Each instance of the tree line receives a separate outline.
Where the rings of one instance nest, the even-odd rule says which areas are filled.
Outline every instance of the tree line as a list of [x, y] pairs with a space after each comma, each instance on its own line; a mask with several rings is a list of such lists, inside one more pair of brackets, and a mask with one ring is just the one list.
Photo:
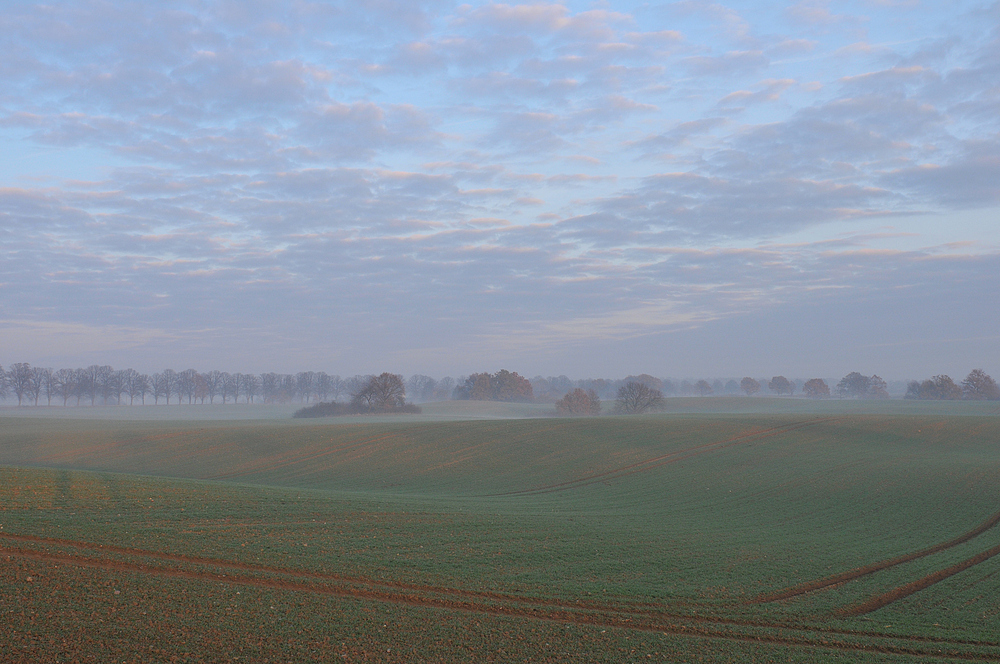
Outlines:
[[[333, 403], [345, 399], [345, 408], [368, 388], [374, 375], [341, 376], [322, 372], [305, 371], [294, 374], [264, 373], [260, 374], [168, 369], [148, 375], [131, 369], [116, 370], [106, 365], [92, 365], [86, 368], [54, 370], [17, 362], [5, 370], [0, 365], [0, 399], [16, 398], [18, 405], [60, 405], [208, 403]], [[658, 408], [667, 396], [757, 395], [765, 389], [778, 396], [792, 396], [799, 390], [805, 397], [877, 399], [889, 398], [888, 383], [877, 375], [869, 376], [853, 371], [831, 388], [824, 379], [792, 380], [780, 375], [769, 379], [691, 380], [672, 381], [647, 374], [631, 375], [621, 379], [570, 379], [566, 376], [526, 378], [505, 368], [494, 373], [482, 372], [466, 376], [437, 379], [418, 373], [405, 380], [398, 375], [404, 394], [416, 403], [457, 399], [552, 403], [560, 413], [575, 414], [598, 411], [600, 402], [614, 400], [620, 412], [644, 412]], [[974, 370], [958, 385], [947, 374], [907, 383], [906, 399], [1000, 399], [997, 383], [981, 369]], [[632, 383], [645, 388], [631, 387], [620, 393]]]

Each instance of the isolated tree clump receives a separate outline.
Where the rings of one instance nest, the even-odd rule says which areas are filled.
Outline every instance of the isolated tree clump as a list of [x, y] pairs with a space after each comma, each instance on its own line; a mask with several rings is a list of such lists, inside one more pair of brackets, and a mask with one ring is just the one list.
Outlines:
[[530, 381], [517, 373], [506, 370], [500, 370], [495, 375], [487, 372], [473, 374], [467, 378], [463, 384], [455, 388], [453, 395], [454, 399], [461, 400], [499, 401], [508, 402], [533, 402], [533, 389]]
[[835, 388], [839, 397], [849, 397], [865, 399], [884, 399], [889, 398], [887, 383], [877, 375], [866, 376], [858, 372], [852, 372], [842, 378]]
[[644, 383], [634, 382], [628, 382], [619, 389], [616, 397], [614, 411], [619, 414], [639, 414], [662, 409], [665, 405], [662, 393], [658, 390], [650, 387]]
[[405, 388], [402, 376], [385, 372], [377, 376], [370, 376], [365, 383], [356, 383], [350, 404], [342, 404], [335, 402], [321, 402], [298, 410], [292, 417], [305, 418], [358, 414], [417, 413], [421, 412], [420, 407], [405, 402]]
[[775, 376], [768, 382], [768, 388], [773, 392], [779, 395], [791, 395], [794, 391], [795, 387], [785, 376]]
[[700, 396], [704, 397], [713, 394], [714, 390], [713, 387], [707, 380], [701, 379], [695, 384], [695, 388], [698, 392]]
[[759, 381], [750, 377], [744, 377], [740, 382], [740, 389], [748, 396], [752, 396], [757, 393], [760, 392], [761, 388]]
[[557, 414], [564, 415], [593, 416], [600, 415], [601, 407], [601, 402], [598, 396], [594, 390], [584, 390], [581, 388], [577, 388], [572, 391], [567, 393], [563, 398], [555, 402]]
[[805, 395], [810, 398], [825, 398], [831, 395], [830, 389], [825, 381], [819, 378], [808, 379], [803, 386], [802, 390]]
[[407, 405], [405, 401], [405, 386], [401, 375], [385, 372], [377, 376], [372, 376], [364, 386], [353, 394], [350, 406], [351, 411], [357, 413], [375, 413], [414, 412], [411, 410], [405, 410]]
[[973, 400], [1000, 400], [1000, 388], [995, 380], [981, 369], [974, 369], [962, 382], [963, 398]]

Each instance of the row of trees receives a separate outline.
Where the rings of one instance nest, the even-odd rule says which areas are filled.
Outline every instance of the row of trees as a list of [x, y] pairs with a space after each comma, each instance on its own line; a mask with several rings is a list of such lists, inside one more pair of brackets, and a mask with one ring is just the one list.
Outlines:
[[124, 404], [146, 403], [149, 398], [154, 404], [175, 402], [180, 403], [235, 403], [241, 400], [246, 403], [280, 403], [298, 400], [305, 402], [339, 398], [343, 395], [353, 395], [366, 385], [372, 376], [354, 376], [346, 379], [323, 372], [302, 372], [296, 375], [271, 373], [251, 374], [214, 371], [200, 373], [192, 369], [178, 372], [170, 369], [151, 374], [143, 374], [132, 369], [116, 370], [109, 366], [93, 365], [87, 368], [54, 370], [17, 362], [6, 371], [0, 366], [0, 398], [16, 397], [18, 405], [29, 404], [38, 405], [43, 398], [46, 404], [79, 405], [83, 403]]
[[923, 381], [912, 381], [908, 383], [907, 391], [904, 398], [909, 399], [932, 400], [955, 400], [959, 399], [978, 400], [1000, 400], [1000, 388], [995, 380], [981, 369], [975, 369], [958, 385], [947, 375], [938, 375]]
[[[246, 403], [327, 402], [357, 395], [374, 376], [360, 375], [345, 378], [323, 372], [245, 374], [216, 371], [201, 373], [192, 369], [144, 374], [131, 369], [116, 370], [106, 365], [93, 365], [87, 368], [54, 370], [17, 362], [6, 371], [0, 366], [0, 399], [16, 398], [18, 404], [102, 404], [166, 403]], [[619, 400], [619, 390], [633, 383], [643, 385], [663, 396], [676, 394], [702, 396], [743, 393], [751, 397], [766, 388], [775, 395], [793, 395], [798, 387], [806, 397], [822, 398], [834, 395], [843, 398], [879, 399], [889, 397], [887, 382], [877, 376], [850, 372], [831, 389], [823, 379], [813, 378], [803, 382], [776, 375], [770, 379], [744, 378], [740, 381], [705, 380], [673, 382], [646, 374], [632, 375], [620, 380], [600, 379], [571, 380], [564, 376], [527, 379], [514, 372], [503, 370], [493, 373], [475, 373], [468, 377], [435, 379], [419, 373], [401, 381], [405, 391], [415, 403], [456, 399], [560, 403], [559, 412], [582, 408], [583, 399], [579, 396], [562, 401], [579, 390], [597, 400]], [[922, 381], [911, 381], [907, 386], [906, 399], [1000, 399], [1000, 392], [992, 378], [977, 368], [958, 386], [945, 374]]]

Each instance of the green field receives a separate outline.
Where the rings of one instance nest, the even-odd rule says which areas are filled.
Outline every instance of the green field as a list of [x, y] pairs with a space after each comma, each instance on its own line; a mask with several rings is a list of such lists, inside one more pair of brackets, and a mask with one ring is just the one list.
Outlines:
[[223, 418], [207, 406], [146, 409], [24, 409], [0, 414], [0, 605], [4, 661], [318, 661], [485, 661], [878, 662], [1000, 660], [1000, 419], [996, 404], [720, 399], [669, 399], [671, 412], [648, 417], [547, 418], [550, 407], [451, 403], [427, 405], [419, 416], [289, 421], [284, 411], [235, 407]]

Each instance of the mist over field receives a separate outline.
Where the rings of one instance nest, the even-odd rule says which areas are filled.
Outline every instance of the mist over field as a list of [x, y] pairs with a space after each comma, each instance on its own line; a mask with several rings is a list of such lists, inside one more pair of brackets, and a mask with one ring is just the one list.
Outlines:
[[1000, 2], [993, 0], [720, 0], [473, 0], [135, 0], [10, 0], [0, 4], [0, 651], [2, 663], [209, 662], [446, 662], [844, 662], [890, 664], [1000, 661], [1000, 310]]

